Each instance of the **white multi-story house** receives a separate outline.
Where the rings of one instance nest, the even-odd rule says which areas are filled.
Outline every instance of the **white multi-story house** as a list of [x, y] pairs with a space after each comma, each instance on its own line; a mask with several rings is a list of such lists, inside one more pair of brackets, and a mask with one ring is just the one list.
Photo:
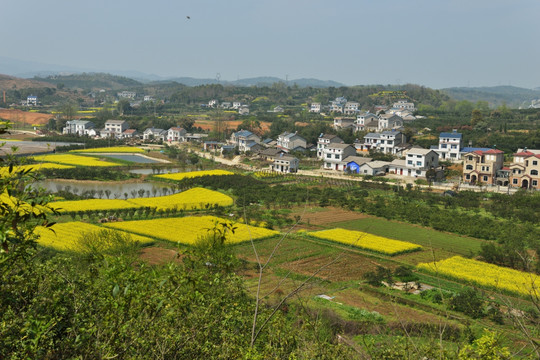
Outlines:
[[379, 131], [389, 130], [393, 129], [397, 129], [403, 127], [403, 120], [400, 116], [392, 114], [380, 114], [378, 118], [379, 118], [378, 127]]
[[318, 139], [317, 144], [317, 158], [320, 160], [324, 159], [323, 158], [323, 152], [330, 144], [339, 143], [343, 143], [343, 140], [336, 135], [326, 134], [321, 134]]
[[120, 137], [123, 132], [129, 128], [129, 124], [126, 121], [122, 120], [107, 120], [105, 123], [105, 129], [110, 135], [108, 136], [116, 137]]
[[418, 177], [425, 176], [427, 171], [431, 169], [436, 169], [438, 166], [438, 161], [439, 157], [437, 153], [433, 150], [429, 149], [417, 148], [412, 148], [407, 152], [406, 159], [405, 157], [406, 162], [407, 176], [414, 176]]
[[94, 123], [90, 121], [77, 119], [78, 120], [70, 120], [66, 122], [66, 125], [63, 129], [63, 134], [69, 134], [82, 136], [83, 135], [88, 135], [88, 132], [90, 129], [94, 129]]
[[371, 150], [381, 152], [387, 154], [391, 154], [396, 155], [401, 147], [405, 144], [407, 140], [404, 134], [398, 131], [384, 131], [380, 133], [369, 133], [365, 135], [363, 139], [365, 141], [362, 143], [354, 143], [357, 149], [362, 152], [367, 152]]
[[117, 93], [118, 98], [134, 99], [135, 99], [136, 95], [136, 92], [128, 91], [124, 91]]
[[357, 102], [346, 102], [346, 103], [344, 106], [344, 114], [349, 115], [353, 115], [358, 113], [359, 109], [359, 103]]
[[184, 142], [186, 141], [185, 136], [187, 132], [184, 128], [180, 127], [171, 127], [171, 128], [167, 130], [167, 141], [171, 142], [173, 141], [180, 142]]
[[440, 133], [439, 140], [439, 145], [434, 149], [438, 154], [440, 159], [455, 162], [461, 160], [462, 140], [462, 133], [457, 133], [456, 129], [451, 132], [444, 132]]
[[244, 152], [251, 151], [254, 144], [260, 144], [261, 140], [260, 137], [250, 131], [246, 130], [242, 130], [233, 133], [230, 138], [229, 143], [236, 146], [240, 152]]
[[333, 101], [331, 102], [330, 107], [330, 112], [334, 112], [343, 113], [344, 111], [345, 104], [347, 103], [347, 99], [343, 97], [338, 97]]
[[213, 99], [209, 101], [208, 106], [209, 107], [213, 108], [218, 106], [219, 102], [218, 104], [218, 100]]
[[143, 140], [160, 140], [165, 141], [167, 136], [167, 130], [155, 128], [151, 127], [153, 128], [147, 128], [143, 133]]
[[242, 105], [238, 110], [239, 115], [249, 115], [249, 106], [247, 105]]
[[295, 133], [284, 132], [278, 136], [277, 143], [277, 147], [287, 152], [296, 151], [305, 151], [307, 147], [307, 141], [302, 137], [295, 132]]
[[230, 107], [232, 106], [231, 102], [222, 102], [220, 105], [221, 108], [226, 109], [232, 108]]
[[143, 99], [143, 101], [154, 101], [154, 100], [153, 96], [149, 95], [145, 95]]
[[232, 109], [238, 110], [242, 105], [242, 103], [240, 102], [236, 102], [236, 101], [232, 103]]
[[310, 107], [310, 108], [309, 112], [314, 113], [320, 113], [321, 111], [321, 103], [312, 103]]
[[399, 100], [393, 104], [392, 108], [400, 109], [404, 109], [409, 110], [413, 112], [416, 110], [414, 103], [410, 102], [409, 102], [406, 100]]
[[282, 155], [275, 157], [274, 161], [272, 165], [272, 170], [285, 173], [293, 173], [298, 171], [299, 159], [293, 156], [280, 154]]
[[356, 155], [356, 151], [355, 147], [349, 144], [339, 143], [334, 143], [328, 145], [323, 151], [323, 168], [331, 170], [344, 171], [348, 163], [344, 161], [347, 157]]
[[376, 122], [375, 127], [378, 128], [378, 116], [369, 112], [365, 112], [363, 113], [358, 114], [356, 120], [354, 124], [354, 130], [355, 132], [359, 131], [363, 131], [366, 129], [366, 125], [373, 122]]
[[29, 106], [37, 106], [38, 102], [38, 97], [34, 95], [29, 95], [28, 97], [27, 95], [26, 105]]

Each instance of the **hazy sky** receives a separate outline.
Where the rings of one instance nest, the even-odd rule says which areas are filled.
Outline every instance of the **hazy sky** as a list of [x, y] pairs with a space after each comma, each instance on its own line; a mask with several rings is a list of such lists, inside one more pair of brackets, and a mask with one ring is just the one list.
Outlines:
[[213, 78], [220, 72], [222, 80], [262, 76], [274, 76], [292, 79], [306, 77], [338, 81], [348, 85], [414, 83], [431, 87], [512, 85], [531, 88], [540, 86], [540, 0], [341, 0], [166, 0], [1, 0], [0, 5], [0, 56], [45, 63], [92, 69], [98, 71], [133, 70], [160, 75]]

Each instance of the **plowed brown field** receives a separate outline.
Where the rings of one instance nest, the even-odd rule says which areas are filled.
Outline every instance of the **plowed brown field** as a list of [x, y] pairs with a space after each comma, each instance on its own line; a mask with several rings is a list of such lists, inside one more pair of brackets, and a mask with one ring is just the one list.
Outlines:
[[0, 109], [0, 119], [4, 119], [14, 123], [30, 125], [37, 124], [47, 124], [49, 120], [55, 116], [49, 114], [37, 113], [33, 113], [15, 109]]

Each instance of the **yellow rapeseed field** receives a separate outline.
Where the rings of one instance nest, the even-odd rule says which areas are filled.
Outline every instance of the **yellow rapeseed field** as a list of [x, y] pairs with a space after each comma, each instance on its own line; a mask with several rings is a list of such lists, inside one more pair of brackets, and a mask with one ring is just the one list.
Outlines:
[[[65, 251], [77, 251], [79, 247], [78, 242], [82, 234], [97, 231], [104, 230], [105, 228], [99, 226], [81, 222], [69, 222], [65, 223], [59, 223], [52, 226], [51, 228], [54, 232], [49, 229], [41, 227], [36, 228], [36, 233], [39, 235], [38, 244], [58, 250]], [[131, 234], [132, 239], [142, 244], [152, 243], [154, 241], [147, 237]]]
[[60, 212], [74, 212], [88, 210], [94, 211], [99, 210], [106, 211], [127, 209], [145, 207], [157, 208], [159, 210], [163, 210], [176, 208], [179, 210], [187, 210], [202, 209], [216, 205], [219, 206], [231, 206], [233, 202], [232, 198], [219, 192], [201, 188], [193, 188], [183, 192], [166, 196], [147, 198], [138, 198], [125, 200], [117, 199], [91, 199], [71, 201], [62, 201], [51, 203], [51, 207], [55, 208]]
[[[194, 245], [199, 238], [207, 235], [210, 229], [214, 228], [216, 222], [230, 222], [226, 220], [212, 216], [197, 217], [165, 218], [151, 220], [131, 221], [105, 224], [108, 227], [118, 229], [137, 234], [149, 236], [173, 242], [189, 245]], [[227, 239], [227, 243], [236, 243], [270, 237], [279, 234], [277, 231], [240, 224], [236, 223], [237, 228], [234, 234], [230, 234]]]
[[422, 248], [422, 246], [403, 241], [395, 240], [363, 232], [337, 228], [334, 229], [312, 232], [309, 235], [319, 238], [338, 242], [350, 245], [380, 253], [390, 255], [395, 255], [418, 250]]
[[536, 298], [540, 296], [540, 276], [533, 274], [491, 264], [476, 260], [463, 258], [459, 256], [455, 256], [450, 258], [436, 262], [428, 263], [421, 263], [417, 265], [418, 268], [427, 270], [432, 273], [438, 274], [460, 280], [464, 280], [478, 285], [498, 290], [502, 290], [517, 294], [528, 296], [535, 294]]
[[69, 152], [76, 153], [144, 153], [144, 150], [140, 148], [135, 147], [123, 146], [117, 146], [115, 147], [106, 147], [86, 149], [72, 150]]
[[[14, 167], [14, 172], [17, 172], [26, 170], [31, 169], [31, 171], [38, 171], [42, 169], [52, 169], [50, 168], [59, 169], [72, 168], [73, 166], [59, 164], [51, 163], [38, 163], [40, 164], [35, 164], [23, 165]], [[9, 167], [1, 167], [0, 170], [0, 177], [5, 176], [7, 175], [9, 171]]]
[[233, 203], [233, 198], [218, 192], [202, 188], [193, 188], [183, 192], [167, 196], [148, 198], [139, 198], [127, 200], [130, 202], [143, 207], [155, 207], [159, 210], [162, 210], [174, 208], [186, 210], [199, 209], [203, 209], [207, 206], [211, 206], [215, 205], [222, 206], [231, 206]]
[[210, 170], [206, 171], [200, 171], [180, 173], [165, 174], [156, 176], [158, 177], [171, 180], [175, 180], [179, 181], [186, 178], [190, 178], [206, 176], [229, 175], [233, 175], [234, 173], [228, 171], [222, 170]]
[[102, 161], [94, 157], [76, 155], [72, 154], [54, 154], [52, 155], [44, 155], [33, 157], [37, 161], [43, 161], [63, 164], [68, 165], [81, 166], [96, 167], [119, 166], [119, 164], [111, 162], [106, 161]]

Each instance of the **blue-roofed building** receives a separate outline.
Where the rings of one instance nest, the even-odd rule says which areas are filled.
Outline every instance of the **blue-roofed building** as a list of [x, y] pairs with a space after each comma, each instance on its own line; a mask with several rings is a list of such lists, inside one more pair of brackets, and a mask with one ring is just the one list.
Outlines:
[[240, 130], [240, 131], [233, 133], [231, 136], [229, 143], [236, 146], [240, 152], [245, 152], [255, 150], [254, 144], [260, 144], [261, 140], [260, 137], [250, 131], [246, 130]]
[[438, 147], [434, 149], [439, 156], [439, 160], [456, 162], [461, 159], [462, 147], [462, 134], [457, 132], [455, 129], [451, 132], [444, 132], [440, 133], [439, 139], [439, 143]]

